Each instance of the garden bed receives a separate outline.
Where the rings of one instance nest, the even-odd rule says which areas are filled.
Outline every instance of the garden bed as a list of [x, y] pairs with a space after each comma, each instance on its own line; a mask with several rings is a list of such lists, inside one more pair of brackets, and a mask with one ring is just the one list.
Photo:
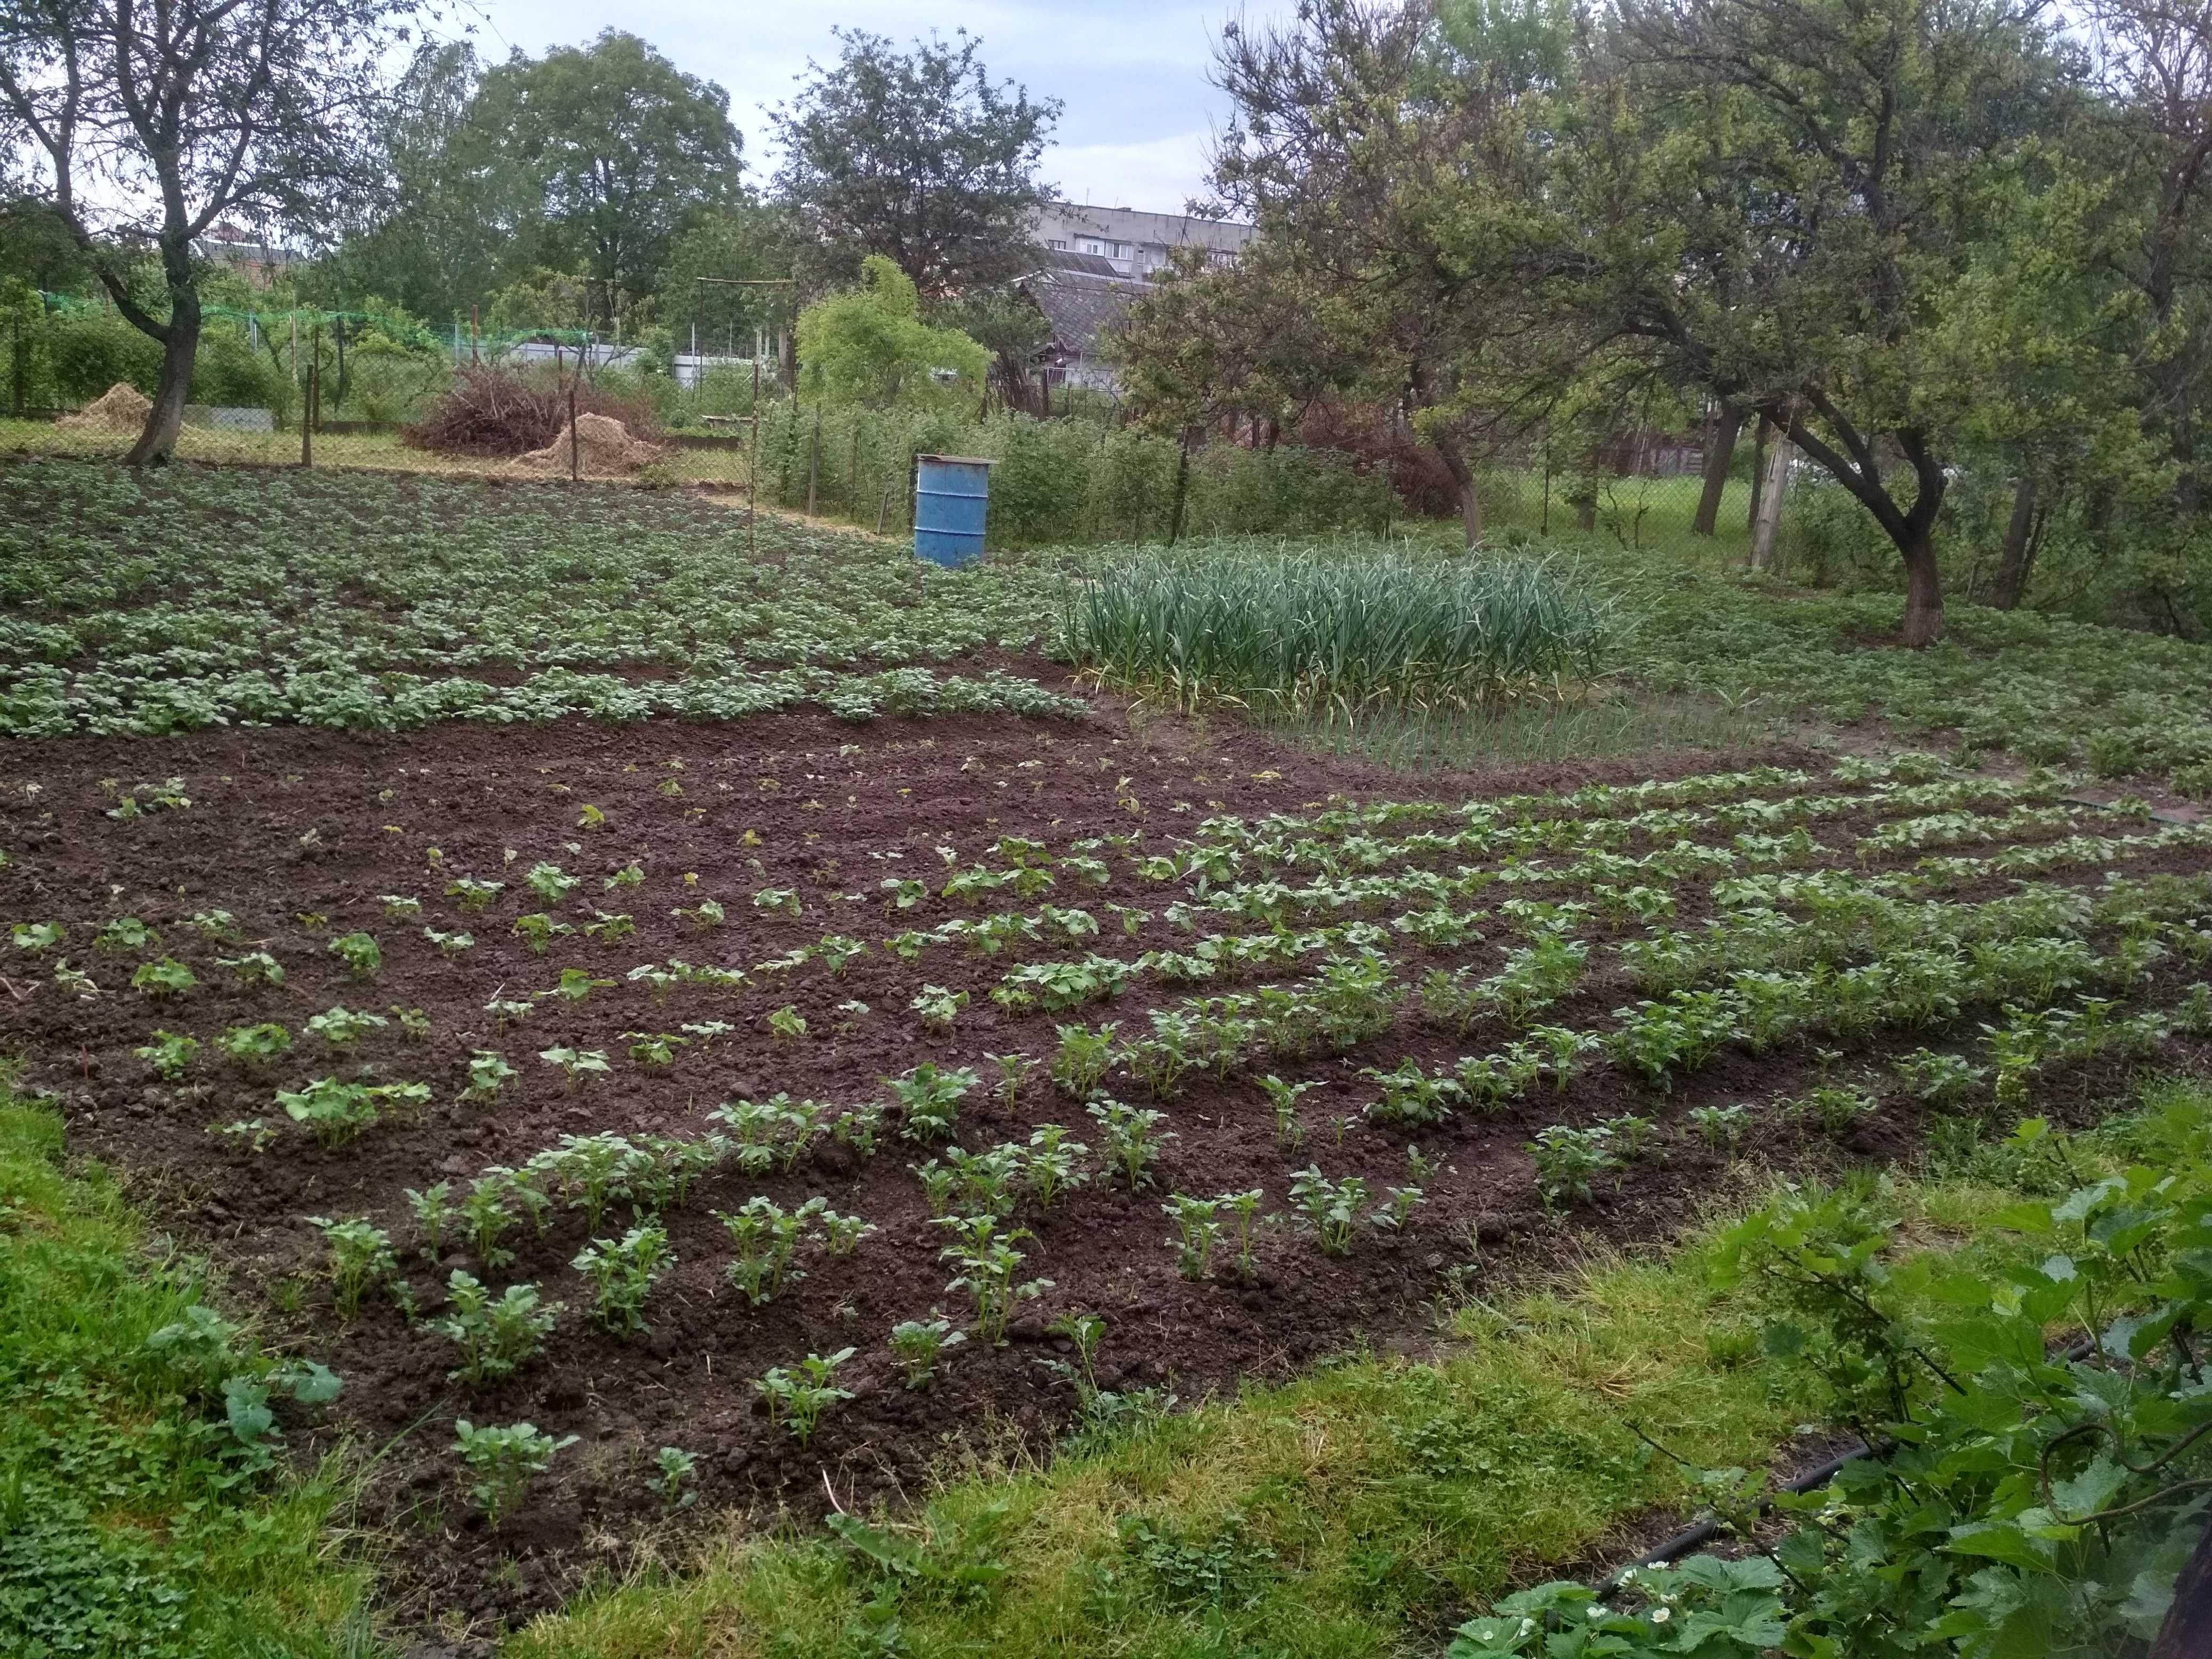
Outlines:
[[[76, 1149], [117, 1161], [289, 1346], [338, 1370], [347, 1392], [295, 1433], [383, 1447], [366, 1513], [402, 1539], [397, 1577], [419, 1609], [501, 1618], [560, 1600], [611, 1538], [660, 1524], [665, 1501], [647, 1485], [662, 1446], [690, 1455], [698, 1512], [821, 1509], [923, 1491], [949, 1446], [1048, 1443], [1079, 1412], [1063, 1316], [1103, 1317], [1096, 1385], [1127, 1401], [1233, 1389], [1357, 1343], [1419, 1340], [1420, 1301], [1475, 1261], [1488, 1273], [1553, 1248], [1559, 1214], [1643, 1241], [1685, 1219], [1747, 1146], [1778, 1163], [1893, 1157], [1921, 1143], [1931, 1106], [1887, 1062], [1921, 1048], [1984, 1068], [1947, 1107], [1986, 1101], [1991, 1055], [1969, 1040], [2004, 1000], [2037, 1008], [2110, 998], [2106, 1024], [2186, 1002], [2212, 932], [2201, 880], [2136, 885], [2124, 915], [2096, 884], [2212, 869], [2205, 833], [2063, 803], [2061, 785], [1813, 767], [1556, 799], [1522, 793], [1650, 769], [1555, 769], [1484, 781], [1474, 800], [1393, 805], [1382, 775], [1295, 755], [1244, 733], [972, 716], [854, 726], [793, 713], [711, 729], [664, 721], [356, 738], [311, 730], [17, 745], [0, 781], [5, 920], [36, 929], [9, 951], [0, 1038], [61, 1101]], [[1998, 953], [1959, 945], [1954, 1012], [1912, 1028], [1896, 989], [1848, 1033], [1809, 1003], [1755, 1053], [1737, 1031], [1651, 1072], [1633, 1005], [1742, 972], [1634, 956], [1651, 932], [1751, 938], [1751, 910], [1869, 934], [1836, 963], [1905, 962], [1895, 938], [1942, 920]], [[768, 1121], [761, 1155], [724, 1147], [683, 1194], [613, 1195], [592, 1227], [574, 1161], [538, 1180], [552, 1200], [543, 1236], [519, 1218], [489, 1264], [462, 1227], [428, 1250], [407, 1194], [471, 1183], [605, 1133], [648, 1161], [744, 1128], [709, 1115], [781, 1094], [823, 1110]], [[1009, 1306], [1003, 1345], [981, 1333], [914, 1166], [1018, 1147], [998, 1234], [1049, 1287]], [[450, 1381], [460, 1351], [436, 1329], [455, 1270], [565, 1304], [546, 1350], [501, 1380]], [[501, 1529], [475, 1513], [450, 1449], [456, 1417], [580, 1436]], [[726, 1276], [737, 1246], [718, 1218], [759, 1197], [790, 1214], [812, 1198], [875, 1229], [840, 1255], [814, 1223], [789, 1283], [758, 1306]], [[1103, 1089], [1158, 1120], [1157, 1155], [1135, 1191], [1107, 1165], [1103, 1123], [1048, 1074], [1064, 1034], [1116, 1024]], [[604, 1328], [572, 1257], [635, 1224], [663, 1228], [670, 1258], [631, 1332]], [[2115, 1056], [2200, 1040], [2184, 1029], [2087, 1041], [2054, 1027], [2028, 1062], [2062, 1111]], [[1232, 1211], [1203, 1274], [1187, 1277], [1164, 1201], [1260, 1190], [1259, 1227], [1241, 1268]], [[810, 1443], [768, 1419], [758, 1380], [853, 1347]], [[380, 1228], [396, 1259], [343, 1316], [317, 1217]], [[975, 1071], [950, 1138], [923, 1135], [888, 1086], [925, 1063]], [[889, 1332], [939, 1312], [969, 1333], [926, 1389], [908, 1389]], [[1091, 1146], [1086, 1183], [1039, 1205], [1030, 1138], [1045, 1123]], [[1531, 1000], [1464, 992], [1521, 973], [1547, 934], [1587, 951], [1586, 966]], [[1328, 1255], [1291, 1189], [1310, 1167], [1347, 1199], [1346, 1253]], [[308, 1107], [317, 1077], [348, 1088], [372, 1124], [293, 1123], [278, 1091]], [[1528, 1145], [1556, 1123], [1600, 1160], [1563, 1190], [1556, 1152], [1540, 1182]], [[226, 1058], [224, 1035], [278, 1024], [289, 1047], [259, 1060]], [[2007, 909], [2021, 880], [2083, 890], [2080, 903]], [[1179, 1031], [1212, 1054], [1169, 1080], [1158, 1042]], [[1243, 939], [1278, 955], [1201, 974], [1200, 955]], [[882, 1104], [872, 1157], [836, 1124]], [[490, 1052], [515, 1075], [471, 1097], [471, 1060]], [[1374, 981], [1330, 1004], [1328, 974], [1365, 962]], [[1009, 1106], [994, 1054], [1039, 1061]], [[374, 939], [374, 976], [356, 977], [334, 945]], [[383, 1020], [333, 1048], [333, 1007]], [[1261, 1078], [1312, 1085], [1279, 1115]], [[550, 900], [529, 884], [542, 865], [575, 884]], [[1417, 1188], [1405, 1226], [1388, 1226], [1391, 1189]], [[1784, 883], [1756, 906], [1728, 881]], [[916, 996], [960, 1006], [934, 1030]], [[1558, 1071], [1547, 1033], [1582, 1034]], [[539, 955], [514, 926], [559, 927]]]

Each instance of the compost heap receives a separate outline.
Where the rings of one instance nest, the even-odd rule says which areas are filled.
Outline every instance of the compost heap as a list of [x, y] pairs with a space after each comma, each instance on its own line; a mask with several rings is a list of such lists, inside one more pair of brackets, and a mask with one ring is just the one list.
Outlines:
[[135, 434], [143, 428], [152, 409], [151, 401], [126, 382], [117, 382], [98, 399], [76, 413], [59, 418], [55, 424], [61, 428], [112, 434]]
[[[635, 439], [622, 422], [608, 416], [587, 412], [578, 415], [573, 422], [575, 463], [580, 472], [605, 475], [634, 473], [660, 458], [660, 449]], [[571, 468], [571, 428], [566, 424], [548, 447], [518, 457], [514, 465], [535, 472], [565, 473]]]

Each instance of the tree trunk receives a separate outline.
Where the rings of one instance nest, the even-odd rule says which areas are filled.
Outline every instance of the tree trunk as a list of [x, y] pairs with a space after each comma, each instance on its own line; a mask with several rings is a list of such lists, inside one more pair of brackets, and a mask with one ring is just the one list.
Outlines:
[[1932, 644], [1942, 637], [1944, 629], [1944, 609], [1939, 574], [1930, 530], [1920, 527], [1900, 544], [1900, 552], [1906, 568], [1908, 586], [1903, 618], [1902, 640], [1906, 646], [1917, 648]]
[[2196, 1659], [2212, 1651], [2212, 1526], [2201, 1532], [2197, 1547], [2176, 1580], [2172, 1603], [2151, 1649], [2148, 1659]]
[[1479, 489], [1472, 469], [1455, 436], [1438, 438], [1432, 443], [1455, 485], [1458, 495], [1466, 546], [1478, 546], [1484, 536], [1484, 522]]
[[2014, 505], [2004, 538], [1990, 601], [1994, 608], [2004, 611], [2014, 610], [2024, 596], [2036, 548], [2037, 483], [2032, 473], [2024, 473], [2016, 483]]
[[1753, 570], [1771, 569], [1794, 452], [1790, 441], [1778, 433], [1769, 447], [1765, 465], [1760, 470], [1757, 510], [1752, 528], [1749, 564]]
[[143, 429], [125, 459], [129, 465], [164, 465], [172, 461], [190, 394], [198, 343], [201, 331], [201, 307], [196, 288], [188, 277], [180, 283], [173, 276], [169, 285], [173, 309], [167, 327], [161, 379]]
[[1179, 539], [1183, 522], [1188, 485], [1190, 451], [1193, 440], [1194, 427], [1187, 422], [1182, 430], [1180, 453], [1176, 477], [1171, 520], [1167, 542], [1171, 548]]
[[1576, 529], [1585, 532], [1594, 532], [1596, 526], [1598, 500], [1598, 487], [1595, 471], [1589, 471], [1575, 476], [1567, 498], [1573, 508]]
[[1705, 461], [1703, 489], [1692, 526], [1693, 533], [1709, 537], [1716, 535], [1717, 514], [1729, 478], [1734, 453], [1747, 413], [1741, 407], [1723, 401], [1715, 411], [1712, 432]]

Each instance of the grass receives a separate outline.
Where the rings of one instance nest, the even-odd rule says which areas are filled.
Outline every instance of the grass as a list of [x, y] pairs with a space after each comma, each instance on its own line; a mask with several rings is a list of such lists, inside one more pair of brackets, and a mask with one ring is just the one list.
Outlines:
[[1220, 542], [1103, 562], [1070, 598], [1060, 627], [1062, 649], [1103, 681], [1137, 690], [1182, 710], [1227, 702], [1266, 716], [1348, 725], [1375, 713], [1490, 708], [1510, 695], [1586, 681], [1607, 665], [1616, 634], [1608, 599], [1577, 573], [1540, 559], [1494, 556], [1474, 562], [1420, 558], [1346, 542], [1328, 550], [1267, 543]]
[[[548, 476], [518, 467], [509, 460], [434, 453], [405, 444], [396, 433], [318, 433], [312, 441], [313, 464], [317, 469], [392, 471], [448, 477], [472, 477], [515, 481], [544, 481]], [[177, 459], [204, 463], [292, 467], [300, 464], [301, 447], [298, 428], [263, 433], [189, 425], [181, 429], [176, 449]], [[126, 453], [137, 434], [71, 430], [48, 422], [0, 418], [0, 453], [19, 450], [45, 456], [113, 460]], [[741, 485], [748, 482], [749, 459], [744, 448], [733, 445], [714, 447], [669, 446], [664, 456], [663, 474], [677, 482]], [[623, 483], [632, 480], [590, 474], [590, 482]], [[564, 471], [554, 481], [568, 482]]]
[[1291, 720], [1284, 726], [1294, 741], [1317, 752], [1368, 760], [1415, 775], [1457, 770], [1498, 763], [1546, 763], [1689, 752], [1723, 755], [1748, 751], [1776, 738], [1774, 725], [1750, 710], [1705, 696], [1641, 693], [1623, 686], [1607, 697], [1581, 700], [1540, 699], [1507, 704], [1494, 711], [1421, 711], [1379, 713], [1351, 725]]
[[[857, 1533], [864, 1550], [803, 1530], [726, 1535], [680, 1573], [655, 1569], [588, 1598], [509, 1638], [507, 1659], [653, 1659], [702, 1651], [738, 1655], [965, 1654], [1006, 1659], [1109, 1650], [1127, 1659], [1234, 1653], [1326, 1659], [1438, 1651], [1451, 1625], [1503, 1591], [1624, 1553], [1625, 1522], [1652, 1506], [1684, 1501], [1685, 1474], [1632, 1432], [1632, 1423], [1693, 1465], [1759, 1467], [1824, 1408], [1826, 1395], [1805, 1369], [1763, 1357], [1750, 1295], [1715, 1291], [1705, 1270], [1706, 1233], [1664, 1255], [1635, 1260], [1611, 1252], [1498, 1308], [1471, 1299], [1450, 1316], [1434, 1362], [1364, 1355], [1065, 1451], [1049, 1465], [988, 1468], [955, 1479], [915, 1513]], [[1991, 1226], [1997, 1213], [2045, 1176], [2011, 1147], [1985, 1144], [1935, 1172], [1896, 1182], [1905, 1249], [1942, 1250], [1970, 1272], [2026, 1247]], [[2076, 1153], [2158, 1162], [2164, 1138], [2196, 1133], [2212, 1111], [2212, 1090], [2170, 1081], [2147, 1089], [2144, 1109], [2080, 1140]]]
[[222, 1419], [223, 1402], [184, 1361], [148, 1347], [154, 1334], [184, 1320], [202, 1291], [193, 1267], [167, 1254], [98, 1170], [64, 1167], [62, 1121], [51, 1109], [0, 1088], [0, 1652], [27, 1656], [130, 1655], [134, 1659], [234, 1659], [240, 1656], [341, 1656], [370, 1652], [368, 1571], [335, 1560], [329, 1522], [341, 1488], [328, 1474], [304, 1480], [250, 1472]]

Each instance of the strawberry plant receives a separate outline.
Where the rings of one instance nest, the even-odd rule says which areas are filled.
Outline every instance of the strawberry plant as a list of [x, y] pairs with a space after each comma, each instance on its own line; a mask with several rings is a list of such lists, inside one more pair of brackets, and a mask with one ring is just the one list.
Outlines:
[[237, 957], [216, 957], [216, 966], [233, 970], [241, 985], [281, 986], [286, 980], [285, 969], [274, 957], [264, 951], [255, 951], [243, 953]]
[[1324, 1255], [1340, 1257], [1351, 1255], [1360, 1208], [1367, 1200], [1368, 1190], [1364, 1179], [1348, 1176], [1335, 1182], [1324, 1176], [1316, 1165], [1310, 1165], [1293, 1175], [1289, 1195], [1302, 1214], [1303, 1224], [1313, 1233]]
[[1213, 1255], [1222, 1240], [1224, 1228], [1218, 1218], [1222, 1200], [1212, 1199], [1203, 1200], [1173, 1193], [1161, 1208], [1175, 1224], [1176, 1235], [1166, 1242], [1177, 1251], [1178, 1273], [1186, 1279], [1201, 1280], [1210, 1276]]
[[155, 962], [143, 964], [132, 974], [131, 986], [151, 1001], [166, 1001], [175, 1000], [198, 986], [199, 981], [188, 967], [165, 955]]
[[321, 1231], [330, 1249], [331, 1276], [340, 1316], [349, 1321], [357, 1315], [363, 1295], [373, 1284], [396, 1273], [398, 1266], [388, 1234], [362, 1218], [336, 1220], [322, 1217], [309, 1217], [309, 1224]]
[[134, 1048], [133, 1054], [147, 1062], [157, 1077], [166, 1081], [175, 1081], [185, 1074], [200, 1045], [198, 1040], [191, 1036], [156, 1029], [148, 1044]]
[[556, 1046], [539, 1052], [538, 1057], [542, 1061], [560, 1069], [572, 1090], [580, 1087], [586, 1082], [611, 1074], [612, 1069], [605, 1052], [599, 1049], [580, 1049], [567, 1046]]
[[1534, 1163], [1540, 1194], [1547, 1209], [1565, 1200], [1588, 1203], [1593, 1197], [1592, 1184], [1595, 1179], [1620, 1167], [1610, 1130], [1601, 1125], [1581, 1129], [1554, 1124], [1543, 1128], [1526, 1147]]
[[380, 896], [378, 899], [386, 920], [405, 921], [417, 920], [423, 914], [421, 900], [410, 896], [387, 894]]
[[805, 1275], [792, 1265], [798, 1246], [804, 1241], [810, 1219], [827, 1208], [818, 1199], [788, 1212], [763, 1196], [756, 1196], [734, 1212], [714, 1212], [731, 1237], [735, 1254], [725, 1269], [726, 1278], [756, 1306], [764, 1304]]
[[937, 1369], [951, 1349], [965, 1341], [965, 1334], [953, 1328], [949, 1319], [933, 1311], [928, 1321], [904, 1321], [894, 1326], [890, 1335], [890, 1347], [906, 1374], [904, 1386], [910, 1390], [928, 1389], [933, 1382]]
[[921, 991], [911, 1000], [908, 1005], [925, 1025], [945, 1034], [951, 1030], [959, 1011], [969, 1004], [970, 995], [965, 991], [956, 992], [939, 985], [926, 983]]
[[101, 927], [94, 939], [95, 948], [106, 951], [123, 951], [139, 952], [159, 947], [160, 935], [137, 917], [126, 915], [112, 920]]
[[465, 1097], [477, 1100], [492, 1100], [518, 1073], [499, 1051], [489, 1049], [474, 1050], [467, 1065], [468, 1082], [464, 1091]]
[[307, 1127], [325, 1149], [344, 1144], [379, 1121], [380, 1090], [356, 1083], [343, 1083], [329, 1077], [312, 1079], [298, 1091], [277, 1091], [274, 1098], [289, 1119]]
[[1165, 1114], [1157, 1109], [1134, 1108], [1109, 1097], [1091, 1103], [1085, 1110], [1100, 1122], [1098, 1133], [1105, 1158], [1117, 1167], [1131, 1192], [1152, 1184], [1152, 1168], [1165, 1142], [1179, 1138], [1172, 1132], [1161, 1132], [1158, 1126], [1165, 1121]]
[[245, 1069], [262, 1066], [290, 1052], [294, 1041], [290, 1030], [280, 1024], [264, 1023], [248, 1027], [228, 1028], [217, 1041], [217, 1046], [228, 1060]]
[[487, 1524], [495, 1529], [520, 1501], [531, 1480], [546, 1472], [554, 1455], [579, 1439], [573, 1434], [556, 1440], [527, 1423], [477, 1428], [465, 1419], [455, 1422], [455, 1449], [470, 1471], [477, 1477], [471, 1495], [485, 1513]]
[[852, 1399], [851, 1392], [834, 1386], [831, 1380], [836, 1370], [854, 1355], [855, 1350], [848, 1346], [825, 1358], [809, 1352], [795, 1373], [779, 1367], [771, 1369], [755, 1382], [766, 1404], [771, 1427], [781, 1423], [802, 1446], [809, 1444], [826, 1409], [838, 1401]]
[[577, 878], [567, 874], [556, 864], [541, 860], [525, 873], [525, 884], [546, 904], [558, 903], [569, 896], [579, 884]]
[[52, 922], [17, 922], [11, 927], [11, 937], [15, 948], [35, 954], [41, 953], [66, 939], [66, 929], [62, 924]]
[[787, 1041], [794, 1041], [805, 1036], [808, 1030], [808, 1024], [793, 1005], [786, 1005], [771, 1012], [765, 1018], [771, 1032], [778, 1038]]
[[960, 1103], [979, 1081], [976, 1073], [965, 1067], [946, 1072], [930, 1061], [923, 1061], [898, 1078], [885, 1077], [878, 1079], [893, 1091], [902, 1109], [901, 1135], [908, 1141], [925, 1146], [949, 1140], [957, 1131]]
[[445, 890], [446, 895], [457, 899], [460, 910], [471, 913], [483, 911], [504, 889], [505, 883], [462, 877], [450, 883]]
[[1051, 1076], [1068, 1095], [1078, 1100], [1086, 1100], [1110, 1068], [1115, 1052], [1119, 1023], [1109, 1023], [1099, 1028], [1067, 1024], [1055, 1026], [1060, 1044], [1049, 1067]]
[[720, 902], [709, 898], [702, 900], [697, 905], [688, 909], [678, 908], [671, 913], [687, 921], [702, 932], [721, 927], [726, 920], [726, 909]]
[[625, 866], [611, 872], [605, 878], [604, 888], [608, 890], [628, 890], [641, 885], [645, 878], [645, 872], [641, 865], [634, 859]]
[[630, 1228], [619, 1240], [593, 1239], [569, 1264], [594, 1287], [594, 1316], [609, 1328], [637, 1331], [647, 1329], [642, 1310], [653, 1284], [674, 1265], [665, 1230], [654, 1224]]
[[335, 1006], [307, 1020], [304, 1030], [310, 1034], [321, 1037], [332, 1049], [348, 1049], [370, 1031], [385, 1027], [388, 1023], [383, 1016]]
[[444, 956], [455, 958], [472, 948], [475, 942], [471, 934], [465, 932], [448, 932], [425, 927], [422, 931], [424, 938]]
[[447, 1375], [453, 1380], [476, 1383], [507, 1377], [539, 1353], [563, 1306], [560, 1303], [542, 1303], [537, 1285], [511, 1285], [497, 1300], [473, 1276], [456, 1268], [448, 1279], [449, 1307], [445, 1317], [432, 1322], [430, 1328], [455, 1344], [460, 1350], [462, 1363]]
[[796, 919], [803, 915], [803, 909], [799, 890], [794, 888], [771, 887], [758, 889], [752, 896], [752, 902], [756, 908], [765, 913], [787, 915]]
[[327, 949], [343, 961], [350, 977], [362, 981], [369, 981], [376, 977], [382, 965], [382, 953], [375, 938], [365, 933], [355, 932], [331, 939]]
[[442, 1254], [446, 1238], [456, 1227], [460, 1218], [451, 1202], [451, 1182], [441, 1181], [422, 1190], [406, 1189], [404, 1194], [416, 1224], [422, 1255], [434, 1264]]

